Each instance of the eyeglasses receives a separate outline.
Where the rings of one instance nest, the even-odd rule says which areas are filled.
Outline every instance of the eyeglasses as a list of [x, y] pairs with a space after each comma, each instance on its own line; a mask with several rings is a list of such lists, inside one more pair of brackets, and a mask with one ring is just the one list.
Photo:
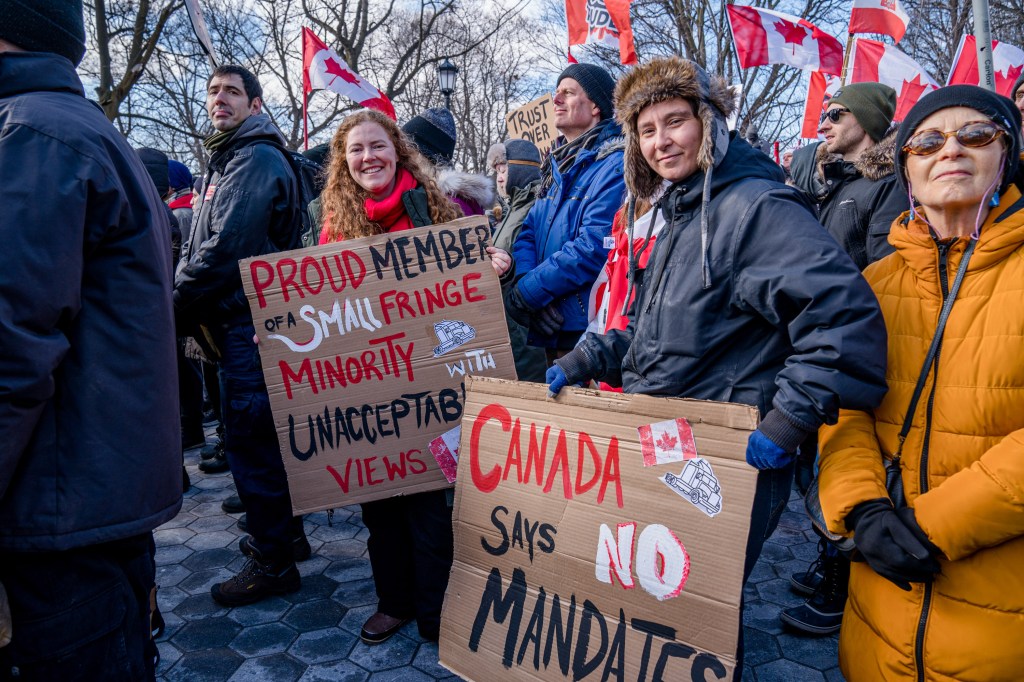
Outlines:
[[819, 120], [819, 125], [823, 124], [827, 118], [829, 120], [833, 123], [837, 123], [842, 115], [850, 113], [850, 109], [840, 108], [835, 108], [830, 110], [823, 112]]
[[938, 152], [945, 144], [949, 137], [955, 136], [959, 144], [965, 147], [978, 148], [986, 146], [1007, 133], [1000, 127], [989, 121], [977, 121], [968, 123], [957, 130], [946, 132], [935, 129], [925, 130], [915, 134], [901, 150], [913, 155], [926, 156]]

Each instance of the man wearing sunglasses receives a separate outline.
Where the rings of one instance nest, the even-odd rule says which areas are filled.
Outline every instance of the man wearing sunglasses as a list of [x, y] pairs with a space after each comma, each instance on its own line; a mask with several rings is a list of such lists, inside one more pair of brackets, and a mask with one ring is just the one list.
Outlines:
[[[896, 131], [892, 121], [896, 107], [896, 93], [891, 87], [877, 83], [858, 83], [845, 86], [834, 94], [821, 118], [818, 130], [825, 140], [813, 151], [802, 152], [815, 157], [813, 176], [794, 172], [796, 184], [819, 201], [819, 220], [861, 269], [894, 251], [887, 241], [890, 226], [896, 217], [909, 208], [906, 194], [900, 191], [894, 173], [894, 155]], [[797, 573], [790, 578], [793, 590], [811, 597], [804, 603], [784, 610], [781, 615], [783, 623], [808, 634], [829, 634], [839, 629], [847, 596], [849, 561], [823, 541], [821, 554], [807, 571]], [[800, 446], [800, 464], [809, 482], [817, 449], [816, 435]]]

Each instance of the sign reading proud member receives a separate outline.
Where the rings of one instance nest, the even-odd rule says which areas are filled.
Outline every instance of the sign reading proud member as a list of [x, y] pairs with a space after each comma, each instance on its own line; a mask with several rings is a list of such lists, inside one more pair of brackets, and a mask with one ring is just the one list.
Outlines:
[[516, 378], [498, 281], [486, 252], [490, 232], [485, 220], [475, 216], [440, 225], [248, 259], [239, 263], [259, 340], [259, 348], [295, 514], [450, 486], [429, 447], [431, 441], [461, 424], [465, 403], [465, 379], [472, 374]]
[[744, 558], [757, 474], [744, 460], [746, 440], [759, 421], [755, 407], [564, 388], [556, 400], [547, 399], [545, 386], [475, 377], [468, 382], [456, 486], [455, 561], [445, 599], [440, 642], [440, 663], [470, 681], [561, 680], [674, 681], [732, 679], [736, 664]]

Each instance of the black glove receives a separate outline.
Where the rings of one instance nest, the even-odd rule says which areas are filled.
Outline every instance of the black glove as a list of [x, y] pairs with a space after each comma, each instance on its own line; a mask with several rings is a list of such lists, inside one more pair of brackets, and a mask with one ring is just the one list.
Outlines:
[[918, 524], [914, 510], [909, 507], [903, 507], [895, 511], [899, 518], [913, 534], [918, 541], [927, 548], [933, 557], [939, 557], [944, 555], [941, 549], [930, 540]]
[[514, 285], [510, 290], [505, 300], [505, 305], [507, 316], [520, 325], [528, 329], [531, 325], [535, 311], [526, 304], [520, 292], [518, 285]]
[[909, 591], [911, 582], [929, 582], [940, 570], [940, 565], [932, 556], [929, 548], [920, 542], [913, 532], [903, 521], [888, 499], [881, 498], [859, 503], [846, 518], [846, 526], [854, 532], [854, 543], [861, 556], [875, 572], [889, 580], [902, 589]]
[[557, 309], [555, 303], [551, 303], [540, 311], [540, 313], [534, 320], [534, 327], [543, 334], [547, 336], [553, 336], [559, 332], [564, 321], [563, 317]]

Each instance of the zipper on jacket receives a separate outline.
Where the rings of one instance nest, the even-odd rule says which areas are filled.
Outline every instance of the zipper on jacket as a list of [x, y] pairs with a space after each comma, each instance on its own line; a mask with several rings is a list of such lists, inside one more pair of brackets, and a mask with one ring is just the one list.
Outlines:
[[[920, 495], [928, 491], [928, 460], [930, 440], [930, 433], [933, 414], [934, 399], [937, 385], [938, 367], [941, 354], [941, 340], [933, 364], [933, 382], [926, 405], [926, 417], [921, 456], [919, 480]], [[915, 639], [915, 664], [918, 682], [924, 682], [925, 678], [923, 655], [924, 641], [932, 591], [932, 583], [925, 583], [922, 607]], [[944, 305], [949, 293], [948, 282], [948, 253], [956, 241], [943, 242], [936, 240], [938, 255], [938, 271], [942, 303]]]

